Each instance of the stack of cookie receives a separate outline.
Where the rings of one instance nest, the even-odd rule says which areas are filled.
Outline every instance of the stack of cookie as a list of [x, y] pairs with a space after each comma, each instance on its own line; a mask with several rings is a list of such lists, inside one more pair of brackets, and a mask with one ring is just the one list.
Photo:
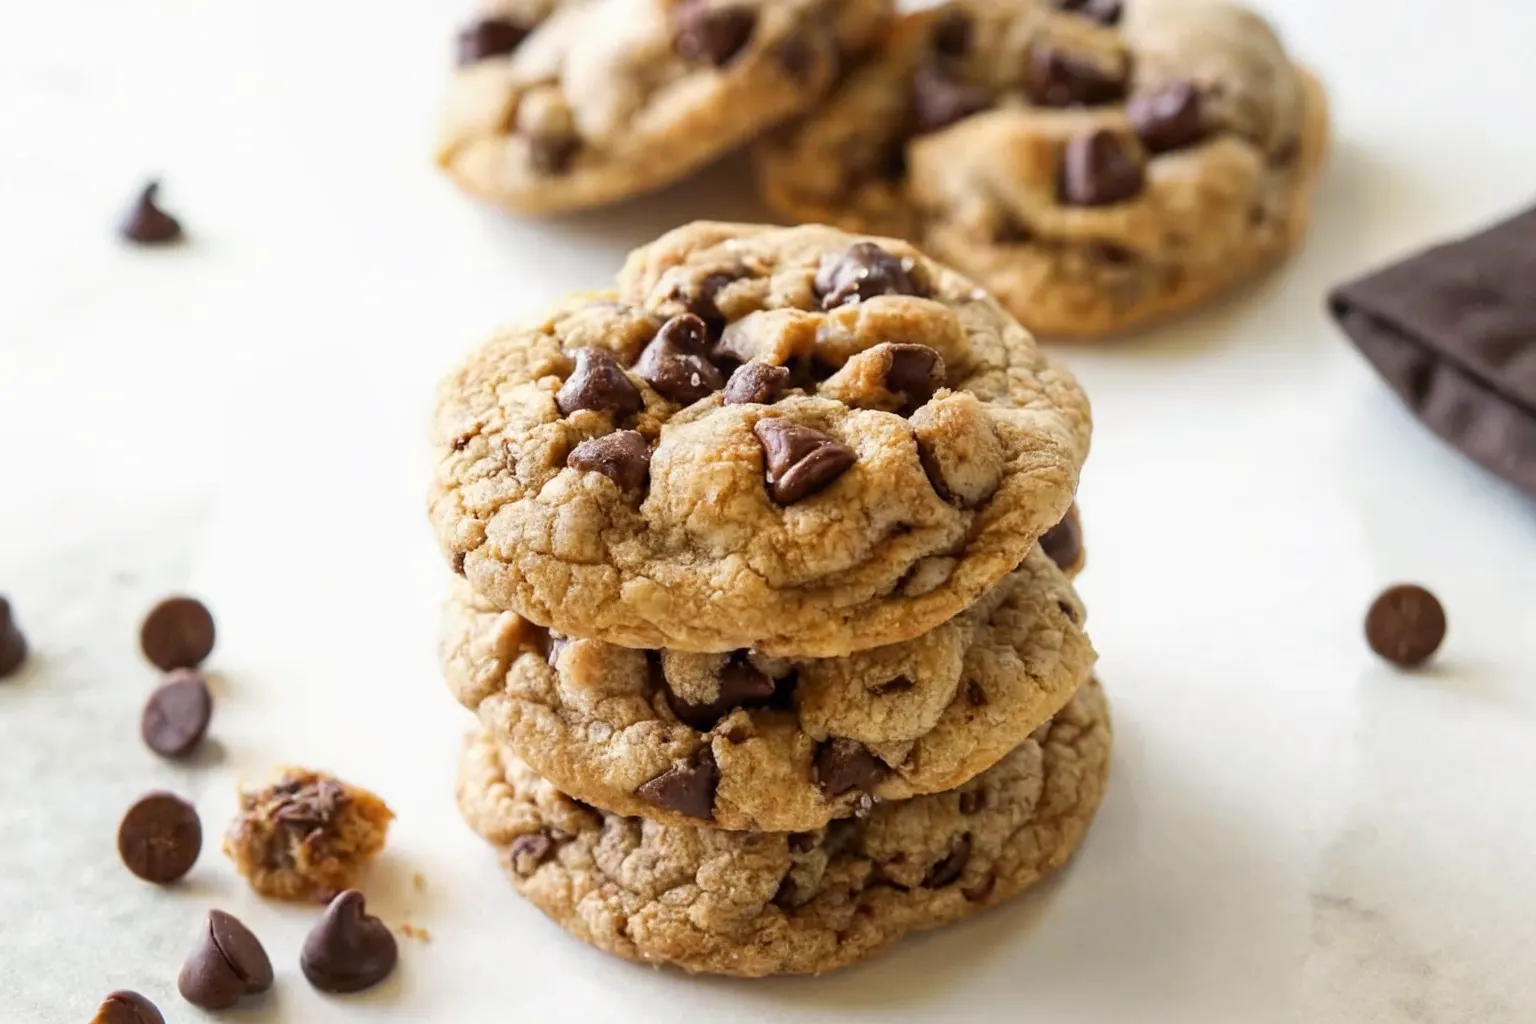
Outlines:
[[1086, 833], [1108, 774], [1109, 724], [1079, 601], [1068, 579], [1083, 557], [1072, 501], [1091, 430], [1083, 392], [988, 293], [904, 243], [817, 227], [778, 228], [698, 222], [632, 253], [613, 291], [572, 295], [542, 319], [495, 335], [445, 381], [436, 416], [439, 462], [429, 511], [445, 553], [461, 578], [446, 610], [442, 658], [452, 691], [481, 721], [462, 759], [459, 805], [472, 826], [500, 849], [515, 888], [578, 938], [628, 959], [741, 976], [825, 971], [857, 961], [908, 932], [959, 919], [1015, 895], [1067, 859]]

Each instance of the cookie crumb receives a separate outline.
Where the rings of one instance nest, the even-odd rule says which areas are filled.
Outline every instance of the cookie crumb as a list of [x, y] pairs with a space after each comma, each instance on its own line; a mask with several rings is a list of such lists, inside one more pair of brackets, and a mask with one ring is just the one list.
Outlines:
[[431, 942], [431, 934], [427, 929], [416, 926], [408, 922], [397, 926], [397, 930], [404, 936], [418, 942], [425, 944]]
[[423, 873], [417, 872], [413, 874], [412, 881], [413, 890], [417, 892], [425, 892], [427, 885], [427, 881]]

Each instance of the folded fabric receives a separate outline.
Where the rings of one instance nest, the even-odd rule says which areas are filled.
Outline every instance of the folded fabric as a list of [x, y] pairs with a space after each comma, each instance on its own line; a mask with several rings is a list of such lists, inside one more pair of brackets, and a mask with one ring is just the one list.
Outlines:
[[1536, 496], [1536, 211], [1535, 207], [1484, 232], [1427, 250], [1385, 269], [1337, 287], [1329, 296], [1330, 311], [1349, 337], [1422, 422], [1465, 455]]

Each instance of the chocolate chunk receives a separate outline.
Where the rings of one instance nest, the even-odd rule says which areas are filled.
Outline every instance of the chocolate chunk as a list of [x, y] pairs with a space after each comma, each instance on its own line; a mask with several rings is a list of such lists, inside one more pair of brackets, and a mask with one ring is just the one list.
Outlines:
[[1119, 23], [1123, 14], [1122, 0], [1054, 0], [1054, 5], [1057, 9], [1079, 14], [1091, 18], [1103, 25], [1111, 27]]
[[815, 278], [814, 287], [824, 310], [830, 310], [843, 305], [885, 295], [919, 295], [920, 291], [913, 280], [906, 263], [873, 242], [858, 242], [841, 255], [824, 255]]
[[1030, 49], [1023, 83], [1025, 92], [1035, 104], [1050, 107], [1090, 106], [1117, 102], [1125, 96], [1126, 84], [1124, 74], [1107, 72], [1086, 58], [1046, 45], [1036, 45]]
[[462, 29], [457, 38], [457, 61], [460, 66], [471, 64], [489, 58], [511, 55], [530, 33], [528, 27], [504, 18], [486, 18], [473, 23]]
[[126, 867], [139, 878], [158, 884], [167, 884], [183, 877], [194, 865], [201, 851], [202, 833], [200, 820], [193, 805], [170, 793], [154, 792], [142, 798], [132, 806], [121, 821], [117, 838], [119, 854]]
[[1113, 132], [1103, 129], [1072, 138], [1066, 148], [1060, 181], [1060, 200], [1068, 205], [1091, 206], [1111, 205], [1131, 199], [1140, 193], [1144, 185], [1144, 170], [1134, 154], [1130, 153], [1122, 140]]
[[141, 736], [150, 749], [164, 757], [175, 758], [185, 756], [193, 750], [206, 733], [212, 715], [212, 697], [202, 675], [195, 670], [179, 669], [170, 674], [149, 698], [141, 716]]
[[508, 849], [508, 860], [517, 875], [523, 878], [531, 877], [539, 865], [546, 861], [554, 850], [554, 845], [549, 835], [542, 832], [521, 835], [515, 838]]
[[753, 361], [744, 364], [734, 372], [725, 387], [724, 404], [772, 404], [789, 387], [791, 372], [787, 367]]
[[678, 696], [668, 687], [666, 691], [668, 704], [680, 720], [699, 731], [709, 731], [729, 712], [748, 703], [770, 700], [776, 695], [776, 682], [748, 663], [743, 655], [739, 654], [723, 666], [719, 677], [717, 698], [708, 704], [690, 704]]
[[386, 979], [393, 972], [398, 955], [396, 940], [388, 927], [379, 918], [367, 914], [364, 895], [356, 890], [346, 890], [331, 901], [321, 919], [309, 933], [301, 952], [300, 965], [305, 976], [316, 989], [329, 993], [352, 993], [370, 988]]
[[890, 362], [885, 374], [884, 385], [886, 390], [903, 396], [904, 402], [900, 411], [902, 415], [909, 416], [930, 399], [945, 382], [945, 368], [941, 355], [930, 347], [916, 344], [898, 343], [890, 346]]
[[161, 209], [157, 204], [159, 181], [150, 181], [145, 185], [119, 226], [119, 232], [124, 239], [139, 245], [162, 245], [180, 241], [184, 235], [179, 221]]
[[275, 978], [271, 962], [261, 943], [242, 922], [222, 911], [215, 909], [209, 912], [207, 924], [197, 945], [187, 959], [178, 977], [178, 989], [185, 1000], [202, 1009], [216, 1011], [234, 1006], [243, 996], [260, 994], [270, 989]]
[[1136, 95], [1128, 102], [1127, 113], [1134, 131], [1148, 151], [1155, 154], [1176, 150], [1198, 143], [1206, 134], [1200, 91], [1190, 79], [1180, 79], [1171, 82], [1154, 92]]
[[753, 430], [763, 447], [767, 466], [766, 478], [775, 499], [782, 504], [792, 504], [829, 486], [858, 460], [853, 450], [818, 430], [777, 418], [758, 421]]
[[164, 1017], [156, 1006], [149, 999], [136, 992], [124, 990], [110, 993], [99, 1007], [90, 1024], [165, 1024]]
[[674, 10], [672, 16], [675, 31], [674, 46], [677, 53], [686, 60], [706, 61], [717, 67], [724, 67], [746, 47], [756, 26], [757, 14], [753, 9], [743, 6], [714, 6], [707, 0], [683, 0]]
[[1082, 531], [1075, 504], [1060, 522], [1045, 533], [1040, 539], [1041, 546], [1045, 553], [1059, 568], [1066, 570], [1076, 565], [1082, 555]]
[[962, 835], [945, 857], [933, 865], [923, 879], [922, 886], [930, 889], [943, 887], [952, 883], [959, 879], [968, 863], [971, 853], [971, 838], [968, 833]]
[[719, 370], [704, 354], [708, 341], [708, 328], [701, 318], [685, 312], [664, 323], [653, 340], [647, 345], [633, 368], [636, 375], [647, 381], [659, 393], [671, 401], [685, 405], [690, 404], [721, 389], [725, 382]]
[[636, 790], [636, 795], [656, 807], [702, 820], [711, 820], [714, 795], [718, 780], [718, 770], [711, 748], [705, 745], [688, 762], [675, 765], [660, 775], [640, 785]]
[[4, 597], [0, 597], [0, 679], [16, 672], [26, 660], [28, 653], [28, 643], [15, 622], [9, 602]]
[[817, 752], [813, 769], [813, 780], [828, 800], [852, 790], [859, 790], [867, 793], [889, 773], [888, 767], [863, 744], [846, 738], [834, 738], [823, 743]]
[[988, 109], [994, 104], [989, 90], [956, 79], [934, 68], [924, 67], [918, 69], [913, 79], [911, 103], [913, 132], [920, 135], [940, 131], [972, 115]]
[[612, 413], [618, 418], [639, 412], [645, 406], [640, 391], [629, 379], [610, 353], [599, 348], [585, 347], [575, 351], [575, 368], [557, 393], [556, 404], [562, 414], [568, 416], [581, 409]]
[[651, 454], [649, 446], [644, 437], [636, 431], [624, 430], [582, 442], [572, 450], [567, 459], [567, 466], [577, 470], [601, 473], [611, 479], [621, 490], [636, 491], [643, 489], [648, 477]]
[[198, 601], [189, 597], [172, 597], [161, 602], [147, 615], [141, 627], [140, 640], [142, 651], [152, 664], [164, 671], [182, 668], [197, 668], [213, 650], [216, 635], [214, 621], [208, 609]]
[[931, 51], [942, 58], [956, 59], [964, 57], [970, 51], [974, 27], [970, 15], [962, 9], [952, 7], [943, 11], [936, 19], [930, 29], [929, 40]]
[[1442, 605], [1430, 591], [1419, 585], [1403, 584], [1391, 587], [1378, 596], [1369, 609], [1365, 622], [1365, 634], [1372, 650], [1387, 661], [1404, 668], [1417, 668], [1428, 662], [1441, 645], [1447, 630], [1447, 619]]

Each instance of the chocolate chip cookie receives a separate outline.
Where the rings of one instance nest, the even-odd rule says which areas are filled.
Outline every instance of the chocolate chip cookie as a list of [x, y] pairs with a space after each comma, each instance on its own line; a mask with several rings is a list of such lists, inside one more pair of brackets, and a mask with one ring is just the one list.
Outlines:
[[555, 638], [512, 613], [488, 608], [464, 584], [445, 608], [442, 651], [446, 677], [456, 696], [536, 771], [565, 793], [606, 810], [678, 825], [709, 823], [721, 828], [784, 831], [813, 829], [868, 807], [872, 800], [897, 800], [953, 788], [993, 765], [1061, 707], [1088, 677], [1095, 655], [1082, 629], [1083, 609], [1066, 578], [1039, 548], [1020, 567], [963, 614], [914, 640], [837, 659], [784, 659], [744, 651], [723, 655], [639, 651], [586, 640]]
[[1129, 328], [1210, 299], [1279, 259], [1301, 241], [1327, 142], [1326, 100], [1316, 79], [1293, 63], [1265, 20], [1233, 4], [1153, 0], [961, 0], [905, 17], [870, 60], [855, 70], [806, 121], [766, 138], [757, 149], [761, 184], [771, 205], [792, 218], [908, 237], [992, 290], [1030, 330], [1056, 336], [1093, 336]]
[[523, 212], [556, 212], [606, 203], [668, 184], [786, 118], [804, 111], [830, 87], [845, 61], [867, 48], [889, 21], [891, 0], [564, 0], [560, 2], [494, 1], [462, 31], [438, 155], [439, 163], [466, 191]]
[[903, 242], [848, 235], [825, 227], [779, 228], [698, 222], [632, 253], [615, 293], [575, 296], [542, 321], [500, 333], [470, 357], [442, 386], [435, 428], [440, 457], [429, 510], [450, 563], [490, 602], [558, 632], [628, 647], [723, 653], [750, 648], [766, 655], [830, 657], [910, 639], [955, 616], [1021, 563], [1040, 536], [1067, 513], [1089, 445], [1090, 415], [1082, 390], [990, 296]]
[[905, 934], [958, 920], [1013, 897], [1065, 862], [1081, 842], [1099, 804], [1108, 774], [1111, 738], [1107, 707], [1097, 683], [1090, 681], [1059, 714], [995, 766], [957, 790], [877, 806], [865, 817], [835, 822], [823, 829], [791, 833], [740, 833], [704, 827], [676, 827], [603, 813], [570, 799], [483, 732], [472, 738], [461, 763], [458, 803], [472, 827], [500, 849], [515, 888], [574, 936], [603, 950], [637, 961], [738, 976], [826, 972], [866, 959]]

